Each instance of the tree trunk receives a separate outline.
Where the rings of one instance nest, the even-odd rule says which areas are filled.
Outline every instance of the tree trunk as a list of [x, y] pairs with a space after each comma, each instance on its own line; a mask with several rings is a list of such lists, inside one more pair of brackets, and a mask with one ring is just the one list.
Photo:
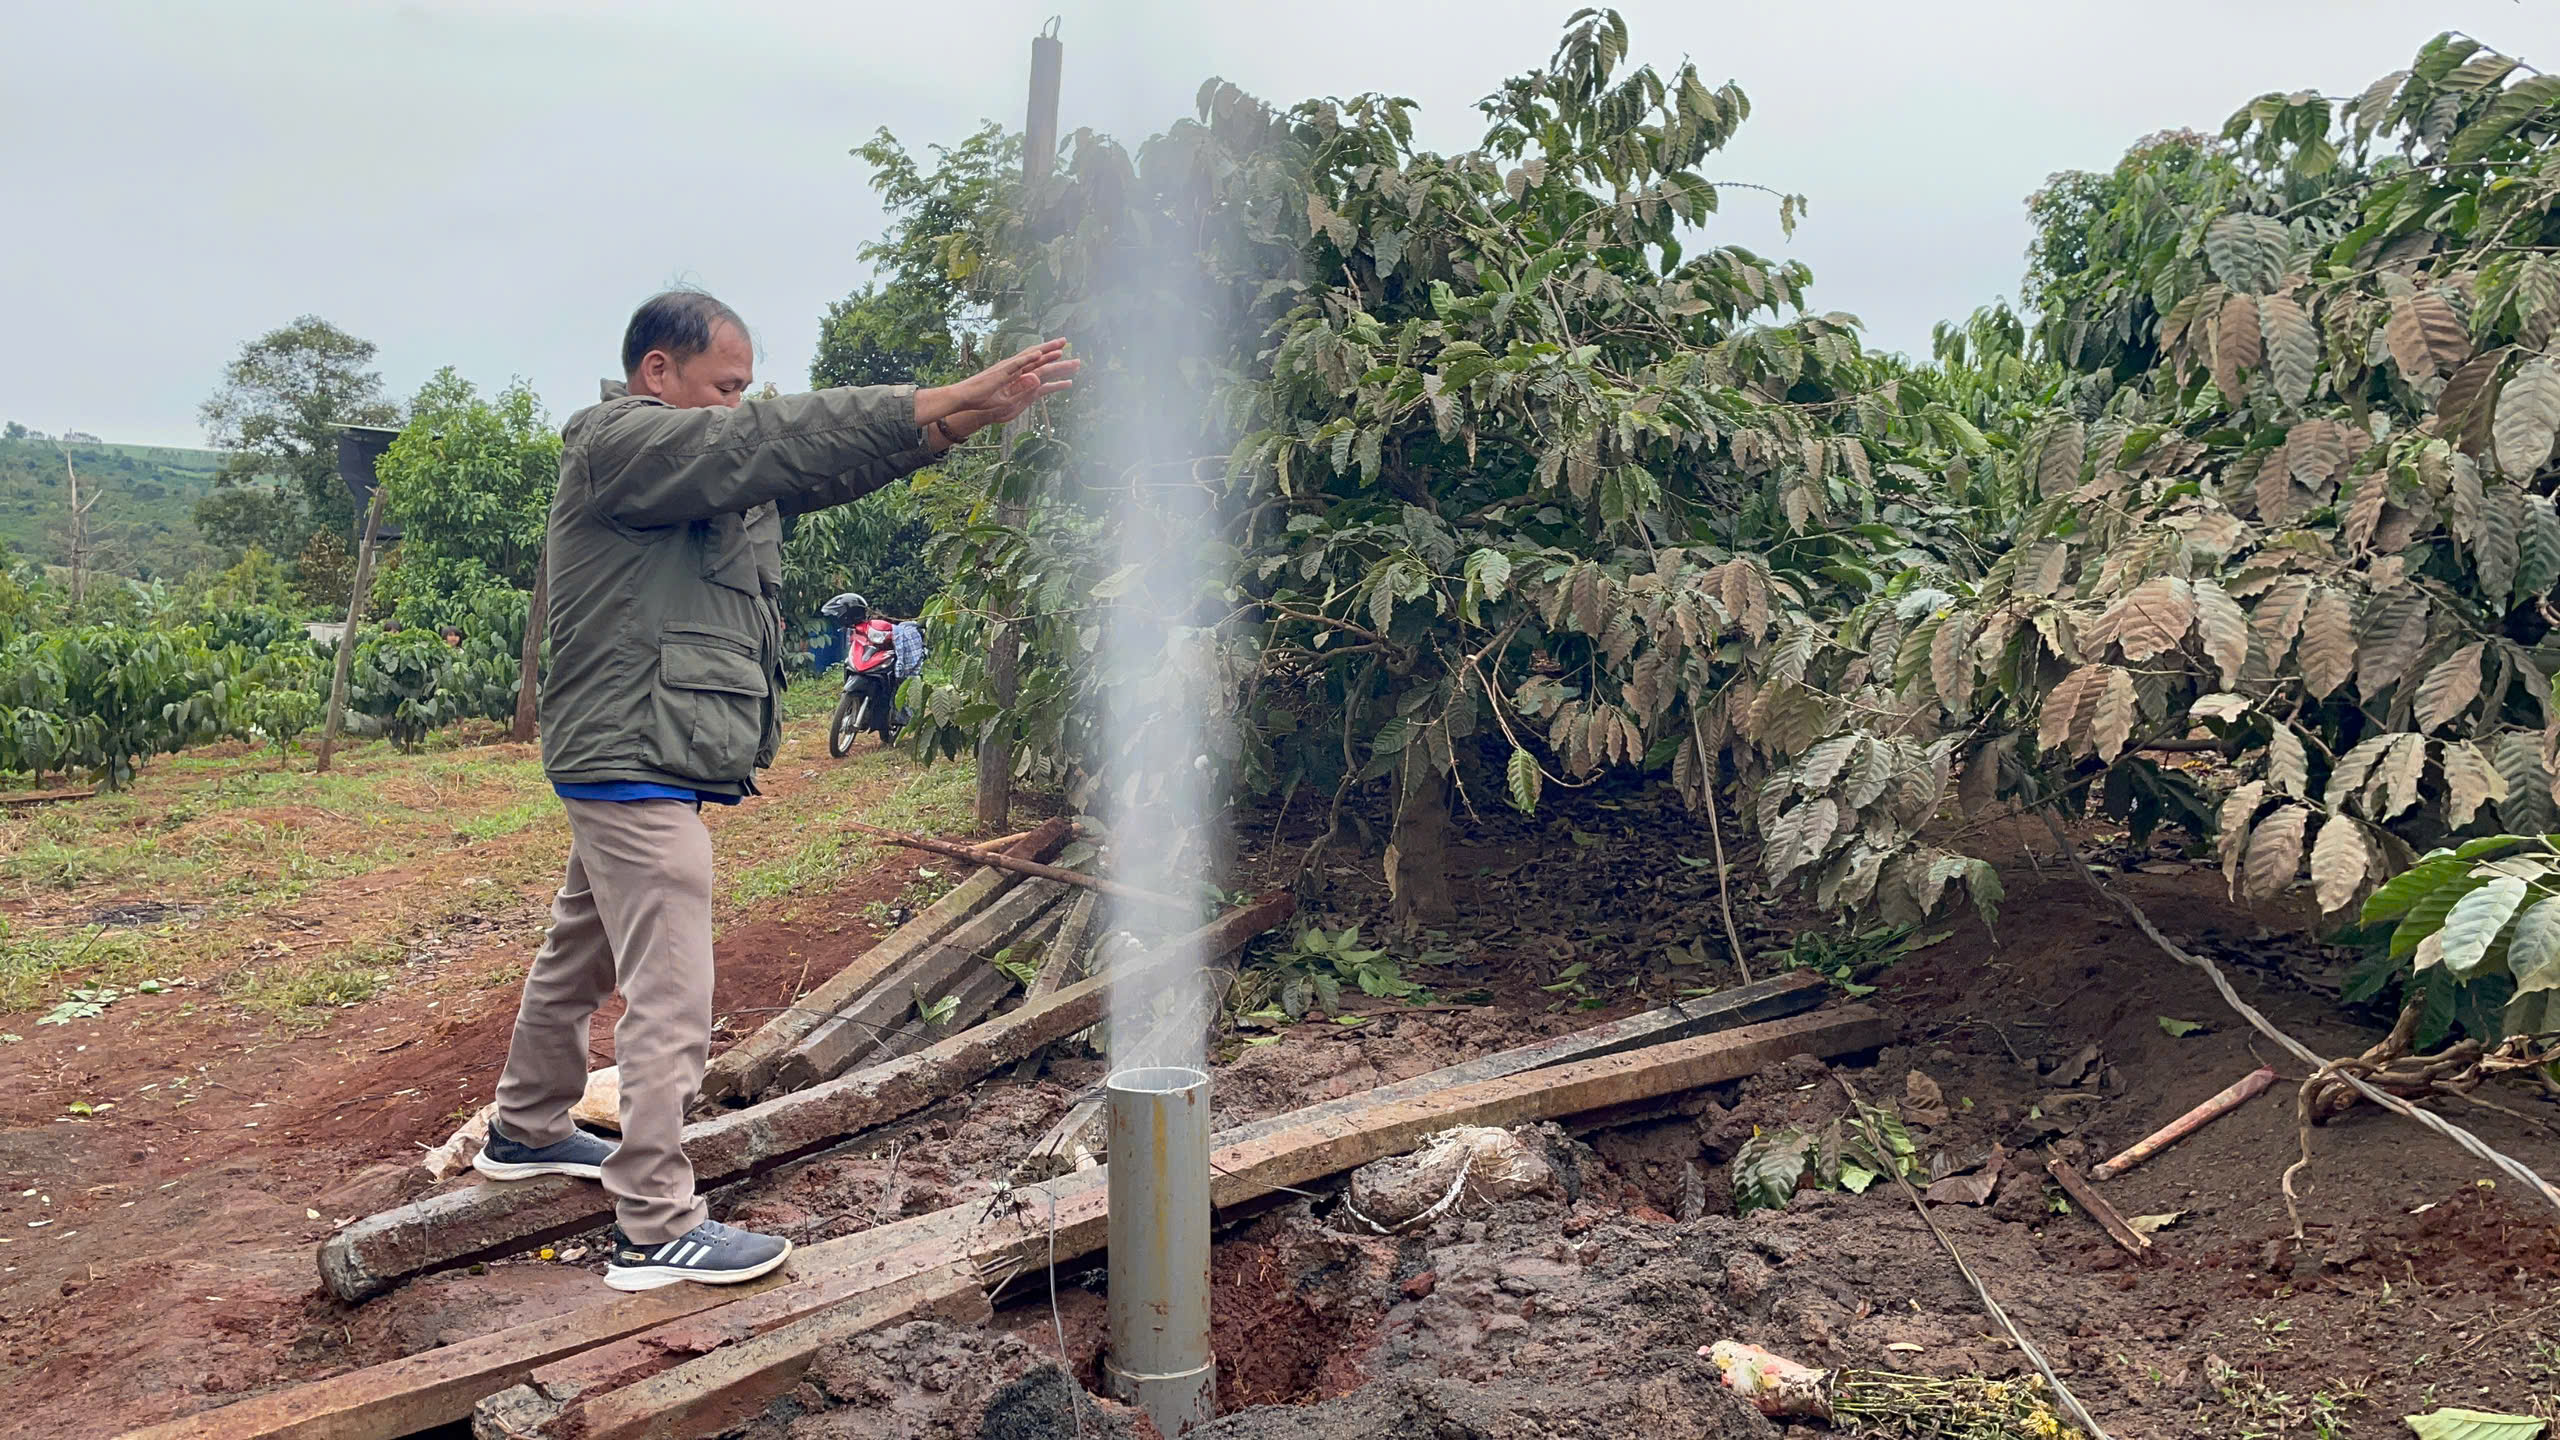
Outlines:
[[334, 748], [341, 728], [357, 631], [370, 581], [376, 539], [387, 496], [386, 488], [377, 483], [374, 489], [356, 562], [346, 625], [338, 645], [321, 746], [316, 759], [315, 772], [324, 773], [330, 769]]
[[[991, 639], [988, 658], [988, 676], [991, 698], [1005, 711], [992, 722], [994, 730], [979, 742], [977, 754], [975, 817], [980, 828], [1002, 828], [1008, 821], [1011, 797], [1013, 754], [1010, 711], [1018, 695], [1020, 637], [1017, 622], [1010, 618], [1001, 618]], [[1019, 523], [1018, 507], [999, 507], [999, 524]]]
[[523, 743], [535, 739], [537, 734], [537, 706], [541, 652], [547, 626], [548, 598], [547, 546], [538, 557], [520, 662], [520, 686], [509, 737], [512, 742]]
[[[1445, 775], [1430, 775], [1406, 792], [1395, 816], [1388, 853], [1388, 867], [1393, 893], [1392, 915], [1400, 923], [1420, 925], [1445, 924], [1455, 919], [1455, 907], [1449, 884], [1447, 850], [1450, 825], [1450, 782]], [[1407, 763], [1426, 763], [1417, 755]]]

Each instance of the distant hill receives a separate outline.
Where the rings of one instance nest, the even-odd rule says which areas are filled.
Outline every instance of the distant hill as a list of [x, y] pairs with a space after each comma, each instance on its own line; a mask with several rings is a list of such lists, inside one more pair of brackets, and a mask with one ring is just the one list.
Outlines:
[[[198, 531], [192, 513], [197, 501], [210, 492], [224, 454], [208, 450], [117, 444], [83, 439], [63, 442], [80, 474], [84, 498], [95, 490], [97, 501], [89, 516], [97, 569], [144, 579], [176, 579], [200, 565], [218, 563], [220, 556]], [[68, 559], [68, 501], [63, 455], [51, 440], [0, 438], [0, 535], [19, 551], [52, 565]]]

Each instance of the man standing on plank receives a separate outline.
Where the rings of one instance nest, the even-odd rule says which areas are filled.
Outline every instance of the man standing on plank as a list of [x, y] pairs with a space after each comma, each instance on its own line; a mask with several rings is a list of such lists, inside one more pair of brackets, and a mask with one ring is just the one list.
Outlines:
[[[849, 503], [1069, 384], [1077, 365], [1051, 340], [948, 387], [871, 386], [748, 401], [753, 345], [740, 317], [708, 294], [678, 290], [649, 299], [632, 317], [623, 340], [624, 378], [569, 421], [548, 529], [551, 665], [539, 698], [545, 771], [566, 807], [573, 843], [549, 932], [528, 974], [480, 1173], [503, 1181], [558, 1174], [602, 1179], [617, 1212], [606, 1284], [621, 1290], [751, 1280], [782, 1264], [791, 1242], [709, 1221], [680, 1141], [685, 1115], [704, 1075], [712, 1014], [712, 849], [700, 806], [739, 803], [780, 745], [782, 517]], [[575, 1128], [567, 1114], [586, 1086], [590, 1017], [616, 987], [628, 1006], [615, 1028], [622, 1136], [618, 1147]]]

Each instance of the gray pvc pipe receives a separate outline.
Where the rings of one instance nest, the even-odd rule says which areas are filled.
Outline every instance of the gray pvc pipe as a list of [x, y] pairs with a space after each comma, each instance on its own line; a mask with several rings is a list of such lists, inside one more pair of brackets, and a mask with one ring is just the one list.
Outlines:
[[1114, 1072], [1106, 1081], [1108, 1128], [1108, 1311], [1110, 1351], [1103, 1366], [1113, 1397], [1143, 1410], [1165, 1437], [1177, 1437], [1215, 1417], [1215, 1367], [1210, 1330], [1209, 1077], [1189, 1067], [1143, 1067]]

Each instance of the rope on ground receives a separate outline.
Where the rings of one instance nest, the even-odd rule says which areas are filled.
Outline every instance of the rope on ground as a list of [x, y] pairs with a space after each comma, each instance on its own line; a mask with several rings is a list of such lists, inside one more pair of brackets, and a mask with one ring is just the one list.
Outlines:
[[2321, 1056], [2290, 1036], [2241, 998], [2215, 963], [2184, 950], [2166, 937], [2137, 903], [2113, 890], [2096, 878], [2051, 810], [2040, 810], [2049, 830], [2085, 883], [2125, 912], [2156, 946], [2179, 962], [2203, 973], [2226, 1004], [2268, 1039], [2314, 1069], [2315, 1078], [2332, 1077], [2348, 1084], [2364, 1099], [2427, 1128], [2536, 1193], [2556, 1209], [2560, 1209], [2560, 1190], [2524, 1164], [2490, 1147], [2473, 1134], [2366, 1082], [2362, 1077]]
[[1730, 902], [1730, 871], [1722, 838], [1719, 814], [1720, 797], [1715, 779], [1715, 768], [1721, 763], [1713, 758], [1718, 752], [1707, 745], [1702, 720], [1693, 708], [1691, 716], [1692, 733], [1701, 765], [1708, 773], [1701, 781], [1703, 799], [1710, 830], [1717, 873], [1718, 899], [1725, 934], [1733, 961], [1743, 981], [1750, 984], [1753, 978], [1747, 961]]
[[[2055, 1393], [2058, 1400], [2091, 1440], [2113, 1440], [2061, 1379], [2045, 1356], [2009, 1317], [1930, 1213], [1922, 1196], [1897, 1166], [1886, 1167], [1928, 1230], [1973, 1291], [1989, 1316], [1998, 1323]], [[1891, 1156], [1894, 1152], [1869, 1119], [1869, 1108], [1846, 1076], [1835, 1069], [1831, 1075], [1851, 1101], [1853, 1116], [1878, 1155]]]

